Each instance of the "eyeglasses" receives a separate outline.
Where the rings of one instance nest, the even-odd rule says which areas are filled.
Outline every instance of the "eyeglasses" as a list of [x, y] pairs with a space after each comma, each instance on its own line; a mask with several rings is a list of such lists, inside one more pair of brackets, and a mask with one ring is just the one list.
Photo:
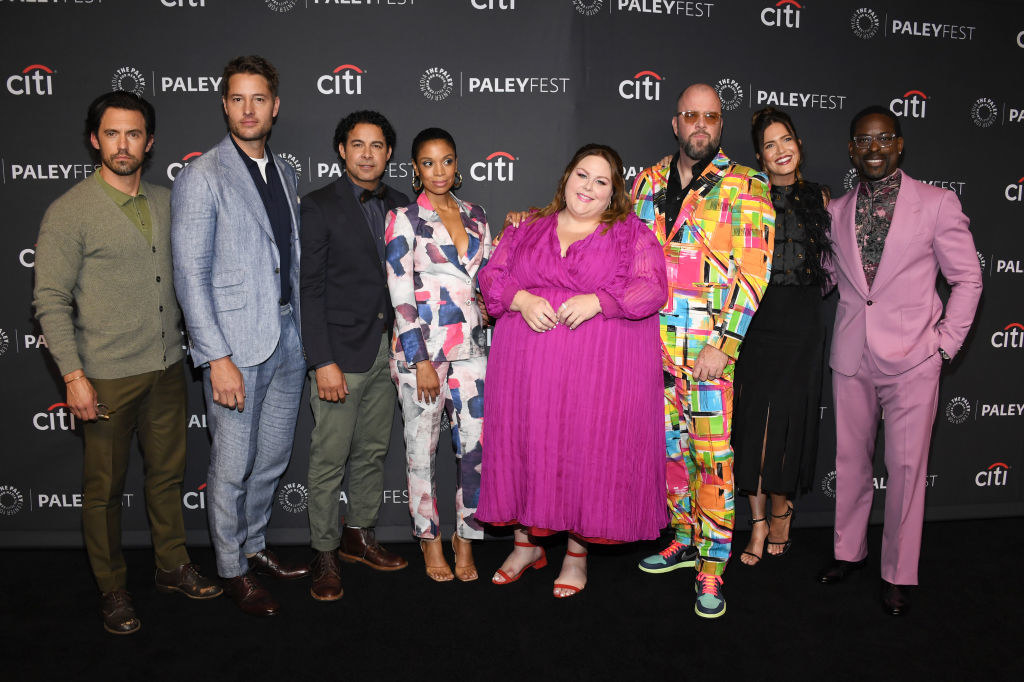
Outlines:
[[693, 124], [702, 116], [706, 124], [711, 125], [715, 125], [721, 121], [722, 115], [720, 112], [714, 112], [710, 111], [706, 112], [700, 112], [690, 110], [692, 111], [687, 111], [677, 112], [677, 116], [681, 116], [686, 123]]
[[891, 147], [897, 138], [897, 135], [893, 133], [883, 133], [879, 135], [859, 135], [852, 137], [852, 141], [857, 149], [869, 149], [873, 141], [877, 142], [879, 147], [883, 149]]

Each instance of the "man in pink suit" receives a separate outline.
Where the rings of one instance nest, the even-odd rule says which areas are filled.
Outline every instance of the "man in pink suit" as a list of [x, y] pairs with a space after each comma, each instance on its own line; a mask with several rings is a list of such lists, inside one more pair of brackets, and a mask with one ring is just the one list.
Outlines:
[[[925, 477], [931, 434], [937, 407], [941, 363], [957, 354], [972, 323], [981, 293], [981, 273], [967, 219], [955, 194], [912, 179], [898, 168], [904, 145], [899, 120], [880, 105], [861, 110], [852, 120], [849, 156], [861, 179], [857, 187], [829, 205], [835, 257], [831, 270], [840, 295], [831, 352], [837, 433], [834, 560], [818, 574], [821, 584], [835, 584], [866, 564], [866, 532], [873, 495], [872, 461], [875, 429], [882, 409], [884, 415], [885, 463], [888, 472], [881, 557], [882, 607], [889, 615], [902, 615], [909, 609], [908, 586], [916, 585], [925, 499]], [[953, 288], [944, 311], [934, 285], [939, 270]]]

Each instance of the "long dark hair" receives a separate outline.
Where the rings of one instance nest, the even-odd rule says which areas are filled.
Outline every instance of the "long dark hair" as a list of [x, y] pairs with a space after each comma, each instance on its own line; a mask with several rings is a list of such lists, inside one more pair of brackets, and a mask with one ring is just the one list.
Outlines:
[[606, 226], [602, 234], [608, 231], [612, 225], [627, 218], [633, 209], [622, 171], [622, 162], [618, 153], [612, 148], [605, 145], [590, 143], [577, 150], [567, 165], [560, 180], [552, 201], [533, 217], [540, 218], [554, 214], [566, 208], [565, 188], [571, 173], [582, 160], [589, 156], [600, 156], [611, 166], [612, 196], [609, 206], [600, 216], [599, 223]]
[[810, 257], [805, 260], [810, 271], [811, 281], [823, 287], [827, 287], [831, 280], [825, 267], [832, 259], [833, 251], [830, 236], [830, 217], [824, 207], [830, 192], [828, 186], [808, 182], [803, 176], [800, 168], [805, 158], [803, 147], [791, 117], [786, 113], [770, 106], [753, 113], [751, 125], [751, 136], [756, 157], [763, 167], [762, 153], [765, 131], [771, 124], [778, 123], [783, 125], [796, 140], [800, 155], [792, 197], [792, 206], [798, 222], [803, 225], [808, 239], [807, 250]]

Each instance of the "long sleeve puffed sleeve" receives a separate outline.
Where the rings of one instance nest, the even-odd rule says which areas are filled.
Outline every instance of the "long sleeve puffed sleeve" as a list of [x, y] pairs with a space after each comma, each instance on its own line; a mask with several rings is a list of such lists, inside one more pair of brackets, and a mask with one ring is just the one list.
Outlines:
[[619, 239], [620, 255], [613, 278], [595, 292], [601, 304], [602, 314], [607, 318], [621, 317], [631, 319], [641, 319], [656, 313], [665, 305], [667, 297], [667, 279], [664, 255], [656, 236], [636, 216], [630, 215], [625, 222], [617, 225], [613, 228], [622, 231]]

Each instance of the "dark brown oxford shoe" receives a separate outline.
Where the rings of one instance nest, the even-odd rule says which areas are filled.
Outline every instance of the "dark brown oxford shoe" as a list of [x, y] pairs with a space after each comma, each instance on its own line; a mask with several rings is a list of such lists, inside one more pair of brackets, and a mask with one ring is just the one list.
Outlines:
[[141, 628], [141, 622], [136, 616], [129, 594], [123, 589], [117, 589], [101, 594], [101, 613], [105, 630], [113, 634], [120, 635], [133, 634]]
[[841, 582], [847, 578], [849, 574], [864, 567], [867, 561], [866, 558], [859, 561], [852, 562], [835, 559], [822, 569], [818, 574], [817, 579], [820, 584], [835, 584]]
[[213, 581], [199, 573], [197, 564], [187, 563], [167, 572], [157, 567], [155, 574], [155, 581], [157, 590], [164, 593], [179, 592], [193, 599], [209, 599], [221, 595], [223, 591], [222, 587]]
[[393, 553], [386, 549], [376, 541], [373, 529], [365, 528], [355, 528], [344, 526], [342, 533], [341, 544], [338, 550], [339, 559], [351, 563], [362, 563], [376, 570], [383, 571], [390, 571], [399, 570], [407, 567], [408, 563], [405, 559]]
[[317, 601], [335, 601], [343, 597], [340, 566], [338, 559], [334, 551], [321, 552], [317, 551], [310, 566], [312, 578], [311, 595]]
[[281, 561], [273, 551], [268, 549], [263, 549], [248, 559], [248, 564], [251, 571], [281, 580], [290, 580], [302, 578], [309, 574], [309, 567], [304, 564], [287, 564]]
[[909, 590], [907, 586], [898, 585], [882, 580], [881, 601], [883, 610], [887, 615], [896, 616], [906, 615], [910, 608]]
[[233, 600], [244, 613], [254, 616], [273, 616], [279, 612], [279, 605], [270, 592], [260, 585], [251, 572], [241, 576], [223, 579], [225, 593]]

